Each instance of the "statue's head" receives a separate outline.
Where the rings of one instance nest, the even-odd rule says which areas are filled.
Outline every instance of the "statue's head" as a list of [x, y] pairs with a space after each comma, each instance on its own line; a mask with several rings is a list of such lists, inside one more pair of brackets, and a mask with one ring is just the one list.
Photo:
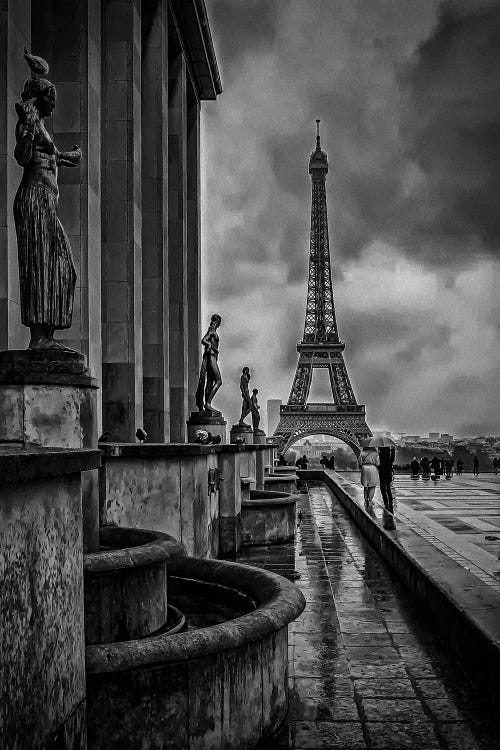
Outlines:
[[250, 367], [246, 366], [242, 368], [242, 373], [249, 376], [250, 374], [249, 368]]
[[219, 324], [220, 326], [222, 320], [221, 316], [217, 314], [213, 314], [211, 317], [211, 325], [215, 327], [219, 327]]
[[254, 388], [252, 391], [253, 394], [256, 395], [258, 394], [258, 389]]
[[35, 100], [35, 104], [42, 117], [50, 117], [56, 105], [56, 90], [54, 85], [48, 80], [45, 77], [49, 70], [49, 66], [43, 58], [30, 54], [25, 47], [24, 56], [31, 70], [31, 77], [25, 81], [24, 87], [21, 96], [23, 101]]

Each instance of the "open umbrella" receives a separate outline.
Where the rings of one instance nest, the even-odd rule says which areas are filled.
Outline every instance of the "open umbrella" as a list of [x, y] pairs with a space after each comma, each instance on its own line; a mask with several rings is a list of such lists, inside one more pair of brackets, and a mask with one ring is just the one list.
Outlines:
[[384, 447], [394, 447], [395, 443], [392, 439], [386, 436], [382, 436], [378, 437], [374, 437], [367, 439], [364, 443], [364, 447], [371, 447], [375, 448]]

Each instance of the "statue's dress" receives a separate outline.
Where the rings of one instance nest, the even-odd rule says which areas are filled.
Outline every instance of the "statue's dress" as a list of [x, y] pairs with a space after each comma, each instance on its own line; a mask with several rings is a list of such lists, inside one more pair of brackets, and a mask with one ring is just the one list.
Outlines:
[[21, 310], [22, 323], [27, 326], [43, 324], [60, 330], [71, 327], [74, 291], [76, 276], [68, 238], [57, 216], [58, 194], [57, 176], [59, 153], [42, 122], [36, 121], [31, 161], [24, 168], [23, 176], [14, 201], [14, 215], [18, 244]]

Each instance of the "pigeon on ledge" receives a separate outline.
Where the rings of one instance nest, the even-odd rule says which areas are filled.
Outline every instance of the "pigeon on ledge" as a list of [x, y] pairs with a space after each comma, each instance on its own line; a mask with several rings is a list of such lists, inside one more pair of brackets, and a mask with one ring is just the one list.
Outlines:
[[146, 441], [148, 436], [146, 432], [141, 428], [138, 428], [136, 432], [136, 438], [142, 443]]

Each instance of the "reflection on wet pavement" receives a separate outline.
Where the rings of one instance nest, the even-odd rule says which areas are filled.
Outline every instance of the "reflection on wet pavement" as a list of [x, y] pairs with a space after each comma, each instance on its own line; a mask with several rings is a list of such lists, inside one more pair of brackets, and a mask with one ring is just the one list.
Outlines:
[[290, 626], [289, 663], [291, 698], [289, 721], [279, 736], [261, 746], [267, 750], [282, 748], [373, 750], [408, 748], [454, 750], [493, 750], [500, 747], [499, 730], [487, 708], [477, 700], [472, 686], [449, 659], [416, 607], [378, 555], [364, 539], [343, 508], [324, 485], [309, 486], [309, 495], [301, 495], [302, 517], [295, 548], [291, 545], [250, 549], [240, 561], [263, 566], [292, 579], [295, 569], [300, 575], [299, 584], [307, 600], [306, 611]]

